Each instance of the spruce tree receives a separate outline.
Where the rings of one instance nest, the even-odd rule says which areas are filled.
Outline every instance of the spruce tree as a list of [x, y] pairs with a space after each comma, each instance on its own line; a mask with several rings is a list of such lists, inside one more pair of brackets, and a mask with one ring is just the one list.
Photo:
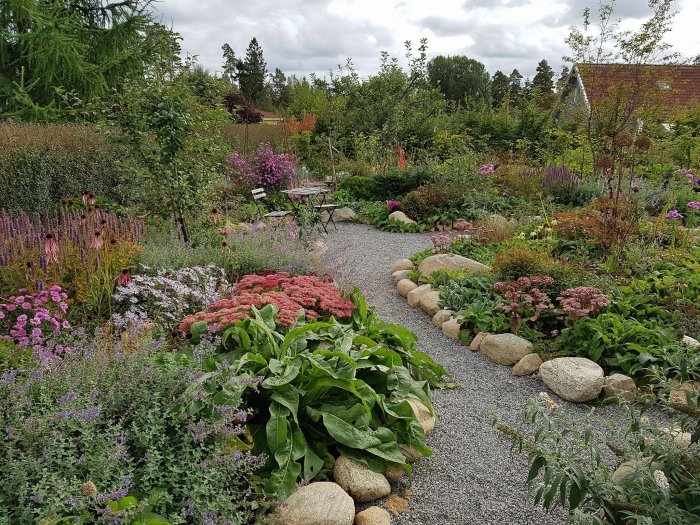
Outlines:
[[511, 73], [509, 77], [509, 91], [510, 99], [515, 102], [519, 101], [522, 93], [522, 86], [521, 82], [523, 77], [516, 68]]
[[238, 76], [239, 86], [242, 93], [255, 104], [259, 104], [265, 95], [265, 83], [267, 76], [267, 66], [263, 56], [263, 51], [256, 38], [252, 38], [246, 51], [245, 59], [238, 62]]
[[491, 82], [491, 90], [493, 107], [500, 107], [508, 98], [510, 87], [510, 79], [501, 70], [497, 70], [492, 77]]
[[223, 75], [224, 79], [230, 83], [233, 83], [236, 77], [237, 73], [237, 65], [238, 61], [236, 57], [235, 53], [229, 44], [225, 43], [222, 47], [224, 60], [223, 69]]
[[535, 75], [532, 81], [533, 88], [537, 90], [542, 97], [550, 94], [554, 91], [554, 72], [545, 59], [543, 59], [538, 64]]

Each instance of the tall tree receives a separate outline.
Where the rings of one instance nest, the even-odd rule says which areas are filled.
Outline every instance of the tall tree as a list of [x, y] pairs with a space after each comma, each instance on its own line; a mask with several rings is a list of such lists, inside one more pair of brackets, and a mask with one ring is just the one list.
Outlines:
[[222, 47], [224, 60], [223, 69], [223, 76], [229, 83], [233, 83], [236, 78], [237, 74], [237, 67], [238, 61], [234, 51], [228, 43], [225, 43]]
[[509, 76], [509, 95], [512, 101], [517, 101], [520, 99], [522, 92], [522, 82], [523, 77], [517, 69], [514, 69]]
[[7, 112], [19, 119], [47, 120], [63, 118], [60, 108], [63, 94], [68, 93], [86, 103], [121, 86], [129, 79], [142, 78], [148, 69], [160, 61], [172, 61], [179, 53], [178, 36], [156, 22], [150, 0], [72, 0], [68, 1], [24, 0], [1, 0], [0, 5], [0, 112]]
[[538, 63], [535, 76], [532, 81], [533, 88], [539, 91], [540, 96], [545, 96], [551, 94], [554, 89], [554, 72], [545, 58]]
[[272, 101], [275, 107], [279, 109], [288, 106], [291, 100], [291, 94], [290, 87], [288, 84], [286, 76], [280, 68], [276, 68], [274, 74], [271, 78], [271, 83]]
[[245, 59], [238, 62], [238, 73], [237, 78], [239, 82], [239, 86], [242, 93], [256, 105], [265, 97], [265, 82], [267, 78], [267, 65], [263, 56], [263, 51], [256, 38], [252, 38], [246, 51]]
[[428, 77], [430, 84], [442, 92], [446, 99], [454, 102], [474, 105], [487, 102], [490, 96], [490, 77], [484, 65], [479, 61], [463, 56], [453, 56], [447, 57], [439, 56], [429, 61], [427, 65]]
[[568, 65], [563, 65], [560, 75], [556, 83], [556, 92], [561, 94], [568, 82], [570, 75], [570, 71]]
[[507, 100], [508, 100], [510, 88], [510, 79], [501, 70], [497, 70], [492, 77], [491, 82], [491, 94], [493, 107], [499, 107]]

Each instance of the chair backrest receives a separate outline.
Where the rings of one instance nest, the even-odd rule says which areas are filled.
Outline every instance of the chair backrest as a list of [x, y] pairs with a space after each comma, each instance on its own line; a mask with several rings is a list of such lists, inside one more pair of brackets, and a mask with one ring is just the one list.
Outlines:
[[266, 194], [264, 188], [256, 188], [258, 189], [253, 189], [251, 192], [255, 201], [262, 199], [266, 197]]

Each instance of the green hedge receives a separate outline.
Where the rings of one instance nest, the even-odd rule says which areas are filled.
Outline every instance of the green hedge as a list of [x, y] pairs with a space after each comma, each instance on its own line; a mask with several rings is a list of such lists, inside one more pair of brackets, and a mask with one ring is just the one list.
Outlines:
[[118, 164], [127, 158], [125, 150], [114, 144], [91, 127], [72, 125], [51, 125], [0, 123], [0, 209], [34, 211], [50, 208], [63, 198], [80, 196], [83, 191], [87, 190], [100, 197], [121, 202], [125, 196], [124, 189], [119, 183]]

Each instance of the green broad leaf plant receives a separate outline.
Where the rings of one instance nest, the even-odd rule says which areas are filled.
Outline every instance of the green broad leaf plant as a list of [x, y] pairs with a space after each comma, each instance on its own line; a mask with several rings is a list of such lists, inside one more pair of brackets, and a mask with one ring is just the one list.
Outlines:
[[[432, 412], [430, 387], [444, 387], [445, 370], [415, 348], [415, 336], [406, 329], [377, 319], [358, 293], [353, 296], [356, 307], [351, 323], [343, 325], [335, 319], [306, 323], [300, 318], [298, 324], [284, 333], [274, 320], [278, 308], [272, 304], [254, 312], [254, 316], [239, 322], [224, 332], [217, 362], [213, 361], [197, 383], [191, 386], [185, 410], [215, 418], [222, 404], [236, 405], [241, 398], [252, 413], [248, 419], [248, 435], [238, 438], [236, 445], [268, 457], [260, 488], [266, 495], [285, 500], [301, 480], [323, 479], [337, 457], [343, 455], [360, 462], [377, 472], [384, 472], [389, 464], [399, 464], [411, 475], [411, 470], [402, 452], [405, 447], [426, 457], [432, 453], [426, 445], [424, 431], [407, 400], [411, 397], [419, 400]], [[202, 328], [193, 326], [193, 332]]]

